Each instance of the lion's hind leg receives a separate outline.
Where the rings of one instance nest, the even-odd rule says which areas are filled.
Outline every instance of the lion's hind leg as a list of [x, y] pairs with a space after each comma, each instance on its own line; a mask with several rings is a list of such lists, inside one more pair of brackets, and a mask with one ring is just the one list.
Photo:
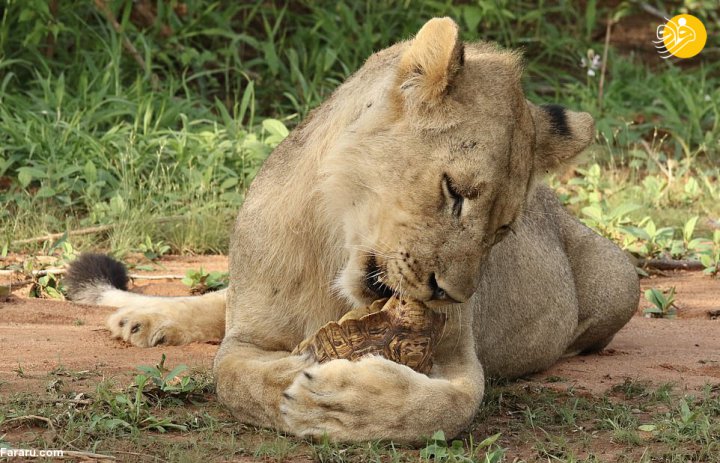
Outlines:
[[74, 301], [87, 304], [118, 307], [117, 311], [108, 318], [107, 325], [113, 336], [140, 347], [149, 347], [157, 345], [181, 345], [196, 341], [221, 340], [225, 329], [225, 316], [226, 290], [190, 297], [160, 297], [135, 294], [127, 291], [127, 274], [123, 265], [107, 256], [96, 254], [84, 254], [71, 264], [66, 277], [69, 298]]
[[637, 309], [640, 292], [638, 276], [633, 265], [625, 254], [615, 245], [608, 240], [596, 234], [579, 223], [573, 223], [573, 229], [566, 241], [566, 245], [573, 272], [578, 302], [578, 327], [565, 355], [598, 352], [608, 345], [615, 335], [631, 318]]

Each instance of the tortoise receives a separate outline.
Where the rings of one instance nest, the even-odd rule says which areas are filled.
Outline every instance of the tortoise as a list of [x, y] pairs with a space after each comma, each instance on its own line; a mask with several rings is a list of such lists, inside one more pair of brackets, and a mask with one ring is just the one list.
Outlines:
[[432, 354], [441, 336], [446, 320], [445, 314], [432, 311], [419, 301], [404, 299], [394, 296], [388, 299], [381, 299], [374, 302], [369, 306], [350, 311], [338, 321], [329, 322], [301, 343], [293, 350], [293, 354], [311, 353], [319, 363], [335, 359], [357, 360], [366, 355], [380, 355], [388, 359], [407, 366], [420, 373], [428, 374], [433, 367]]

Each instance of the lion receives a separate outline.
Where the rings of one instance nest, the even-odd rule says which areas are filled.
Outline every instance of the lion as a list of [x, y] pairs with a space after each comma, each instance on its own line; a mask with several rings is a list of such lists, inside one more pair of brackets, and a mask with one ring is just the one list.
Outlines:
[[[230, 283], [226, 290], [195, 297], [152, 297], [126, 292], [124, 267], [106, 256], [84, 255], [70, 267], [66, 280], [74, 301], [119, 307], [107, 321], [111, 334], [139, 347], [222, 339], [214, 364], [218, 398], [242, 422], [307, 437], [344, 441], [389, 440], [415, 443], [441, 429], [450, 439], [468, 427], [482, 402], [485, 378], [514, 378], [548, 368], [561, 357], [601, 350], [636, 312], [640, 284], [634, 267], [618, 247], [590, 230], [565, 211], [550, 189], [540, 184], [543, 175], [571, 162], [594, 138], [594, 123], [590, 114], [570, 111], [556, 105], [538, 106], [526, 100], [521, 85], [521, 55], [488, 43], [463, 43], [456, 23], [448, 17], [428, 20], [415, 37], [374, 54], [272, 152], [252, 184], [232, 232], [229, 259]], [[360, 306], [394, 294], [413, 298], [448, 316], [429, 376], [377, 356], [317, 364], [310, 357], [290, 354], [294, 347], [325, 324]]]

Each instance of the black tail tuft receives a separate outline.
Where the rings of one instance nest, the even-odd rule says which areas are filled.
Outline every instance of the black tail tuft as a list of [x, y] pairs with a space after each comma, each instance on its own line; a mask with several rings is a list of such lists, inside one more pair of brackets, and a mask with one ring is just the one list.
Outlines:
[[69, 299], [84, 302], [91, 302], [88, 298], [88, 292], [97, 288], [110, 286], [117, 289], [123, 290], [127, 290], [128, 276], [125, 266], [121, 263], [104, 254], [85, 253], [71, 263], [64, 279], [64, 283], [68, 291]]

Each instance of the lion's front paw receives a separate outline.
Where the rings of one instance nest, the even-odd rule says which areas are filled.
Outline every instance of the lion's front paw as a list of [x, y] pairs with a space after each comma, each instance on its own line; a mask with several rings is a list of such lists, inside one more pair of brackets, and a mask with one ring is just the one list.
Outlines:
[[180, 345], [188, 342], [181, 326], [165, 310], [150, 308], [145, 309], [129, 308], [121, 309], [108, 318], [107, 325], [114, 337], [120, 338], [138, 347], [151, 347], [159, 345]]
[[280, 410], [289, 430], [296, 435], [317, 438], [327, 436], [334, 440], [344, 441], [365, 440], [394, 436], [392, 431], [403, 419], [403, 405], [407, 400], [413, 377], [418, 374], [408, 368], [379, 357], [371, 357], [355, 362], [344, 360], [335, 360], [309, 368], [298, 374], [292, 384], [283, 394]]

